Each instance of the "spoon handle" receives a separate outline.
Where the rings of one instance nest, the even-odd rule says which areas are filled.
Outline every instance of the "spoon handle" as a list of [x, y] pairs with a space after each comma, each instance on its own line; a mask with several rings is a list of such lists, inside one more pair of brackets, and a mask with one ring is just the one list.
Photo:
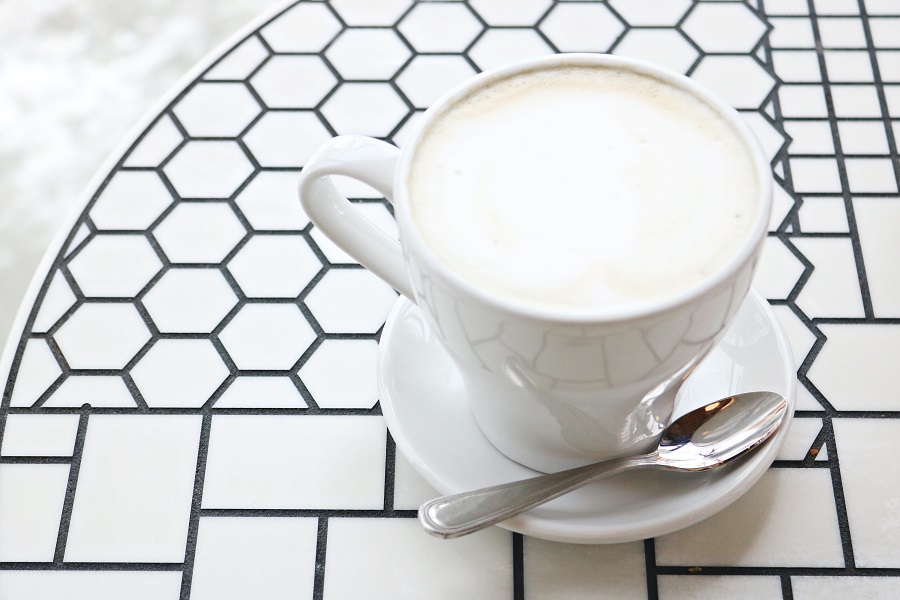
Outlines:
[[599, 479], [639, 467], [658, 466], [656, 451], [643, 455], [620, 458], [576, 468], [556, 473], [467, 492], [442, 497], [423, 503], [418, 512], [418, 516], [425, 529], [433, 535], [444, 538], [455, 538], [475, 532], [505, 520]]

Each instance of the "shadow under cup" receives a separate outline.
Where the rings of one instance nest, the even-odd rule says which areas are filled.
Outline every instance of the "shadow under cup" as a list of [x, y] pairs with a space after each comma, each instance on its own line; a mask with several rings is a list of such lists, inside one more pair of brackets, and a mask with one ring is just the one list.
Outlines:
[[[466, 388], [472, 412], [487, 439], [508, 458], [540, 471], [551, 472], [651, 449], [671, 417], [678, 388], [727, 327], [746, 296], [768, 224], [771, 201], [771, 171], [746, 124], [724, 102], [685, 77], [639, 61], [608, 56], [572, 54], [530, 60], [479, 75], [446, 95], [427, 111], [402, 151], [376, 140], [354, 136], [333, 139], [310, 160], [301, 176], [300, 197], [312, 221], [352, 256], [417, 303], [431, 329], [454, 359]], [[453, 269], [434, 251], [413, 218], [408, 180], [416, 153], [436, 119], [476, 91], [519, 74], [562, 67], [601, 67], [645, 75], [691, 94], [719, 114], [746, 150], [755, 171], [757, 205], [750, 232], [727, 263], [698, 284], [657, 301], [591, 309], [566, 309], [532, 304], [493, 293]], [[403, 250], [359, 215], [328, 179], [333, 174], [349, 175], [372, 185], [393, 201]]]

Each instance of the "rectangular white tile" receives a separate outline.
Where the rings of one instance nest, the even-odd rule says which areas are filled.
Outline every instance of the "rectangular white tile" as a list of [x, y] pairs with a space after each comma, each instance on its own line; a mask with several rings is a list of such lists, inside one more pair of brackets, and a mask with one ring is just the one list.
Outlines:
[[[0, 561], [21, 562], [48, 562], [53, 561], [69, 473], [69, 465], [45, 464], [0, 464]], [[0, 599], [5, 597], [0, 583]]]
[[183, 562], [200, 437], [201, 417], [189, 415], [92, 415], [89, 421], [64, 560], [71, 562]]
[[898, 588], [900, 584], [900, 577], [869, 577], [863, 576], [841, 577], [830, 577], [826, 576], [814, 577], [796, 576], [791, 579], [794, 600], [846, 600], [855, 598], [869, 600], [896, 600]]
[[830, 474], [827, 469], [779, 469], [769, 470], [758, 483], [732, 505], [708, 519], [686, 529], [656, 539], [656, 558], [659, 565], [702, 566], [844, 567], [844, 562]]
[[798, 214], [800, 221], [801, 231], [809, 233], [849, 233], [849, 227], [845, 205], [842, 197], [805, 197]]
[[796, 300], [797, 305], [809, 318], [824, 317], [836, 317], [861, 318], [865, 316], [857, 268], [850, 238], [795, 238], [791, 240], [797, 249], [815, 266]]
[[1, 456], [72, 456], [77, 432], [79, 416], [66, 414], [50, 415], [11, 414], [7, 416], [7, 420], [3, 435]]
[[524, 586], [528, 600], [584, 600], [609, 597], [619, 600], [644, 600], [647, 596], [647, 589], [644, 547], [643, 542], [608, 545], [583, 545], [555, 543], [525, 536], [523, 549], [524, 565]]
[[843, 18], [829, 18], [817, 20], [821, 42], [824, 48], [865, 48], [867, 44], [862, 22], [859, 17], [845, 17]]
[[850, 191], [854, 193], [894, 193], [898, 191], [897, 179], [892, 159], [887, 157], [881, 158], [874, 157], [870, 158], [845, 158], [845, 164]]
[[822, 78], [818, 55], [814, 50], [804, 51], [776, 51], [772, 51], [772, 59], [776, 74], [785, 82], [798, 83], [820, 82]]
[[792, 140], [789, 146], [789, 154], [794, 155], [834, 155], [835, 151], [831, 127], [828, 121], [824, 119], [809, 121], [786, 120], [784, 124], [785, 130]]
[[662, 576], [658, 577], [659, 600], [782, 600], [783, 596], [780, 577], [771, 576]]
[[0, 597], [4, 600], [58, 600], [62, 598], [70, 600], [178, 600], [180, 592], [182, 573], [177, 571], [156, 572], [148, 571], [8, 571], [0, 573]]
[[837, 163], [834, 158], [790, 158], [790, 165], [795, 191], [802, 193], [832, 193], [841, 191], [841, 183]]
[[814, 5], [817, 16], [850, 15], [855, 15], [859, 14], [859, 7], [856, 0], [814, 0]]
[[900, 238], [897, 234], [900, 229], [900, 198], [854, 198], [853, 204], [872, 302], [875, 317], [900, 317], [900, 279], [897, 275], [896, 265], [900, 262]]
[[243, 517], [229, 518], [211, 517], [200, 519], [190, 596], [192, 600], [299, 600], [312, 598], [315, 567], [318, 518]]
[[897, 483], [900, 479], [900, 466], [896, 459], [900, 451], [900, 421], [885, 419], [835, 419], [833, 423], [840, 462], [841, 473], [855, 560], [858, 567], [871, 568], [900, 568], [900, 487]]
[[784, 460], [799, 461], [808, 457], [812, 445], [822, 428], [822, 419], [816, 418], [794, 418], [791, 423], [789, 433], [783, 446], [776, 457], [776, 460]]
[[815, 40], [809, 19], [781, 18], [776, 17], [768, 19], [772, 29], [769, 34], [768, 39], [769, 43], [772, 48], [815, 48]]
[[785, 15], [796, 16], [809, 14], [808, 2], [801, 0], [781, 0], [777, 2], [769, 2], [765, 4], [765, 11], [767, 15]]
[[380, 509], [384, 503], [384, 477], [386, 426], [380, 416], [272, 416], [216, 415], [212, 423], [203, 499], [203, 508], [306, 508]]
[[444, 540], [429, 536], [415, 519], [385, 519], [331, 518], [328, 524], [326, 570], [324, 582], [324, 600], [343, 600], [349, 598], [365, 598], [369, 600], [394, 600], [398, 598], [427, 598], [431, 600], [493, 600], [512, 597], [512, 542], [510, 533], [496, 527], [458, 539]]
[[394, 508], [398, 510], [416, 510], [423, 502], [441, 495], [430, 484], [421, 477], [401, 451], [398, 449], [396, 453], [394, 476]]
[[900, 411], [900, 395], [884, 392], [893, 388], [896, 381], [896, 357], [900, 355], [900, 327], [892, 325], [856, 324], [821, 324], [818, 329], [826, 336], [826, 341], [808, 372], [808, 377], [837, 410], [872, 411]]

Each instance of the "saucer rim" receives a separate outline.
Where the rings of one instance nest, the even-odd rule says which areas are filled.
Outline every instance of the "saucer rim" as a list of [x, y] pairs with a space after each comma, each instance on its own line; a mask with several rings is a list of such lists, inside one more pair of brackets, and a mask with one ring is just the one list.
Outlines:
[[[699, 522], [719, 512], [745, 494], [768, 470], [786, 440], [795, 409], [797, 380], [793, 354], [786, 334], [768, 302], [752, 287], [743, 303], [752, 303], [771, 327], [781, 359], [788, 412], [778, 432], [751, 456], [730, 468], [728, 475], [733, 481], [708, 502], [690, 510], [683, 510], [674, 514], [661, 510], [657, 517], [644, 519], [637, 523], [617, 526], [606, 517], [597, 517], [598, 526], [586, 528], [583, 523], [570, 523], [525, 512], [498, 525], [502, 528], [518, 533], [557, 542], [587, 544], [605, 544], [631, 542], [659, 536], [674, 532]], [[385, 376], [390, 353], [385, 350], [394, 336], [403, 315], [409, 310], [421, 310], [411, 301], [401, 295], [388, 315], [382, 332], [377, 361], [377, 382], [382, 413], [394, 442], [417, 472], [442, 495], [463, 492], [439, 476], [411, 445], [399, 423], [393, 399], [395, 393], [388, 389]], [[588, 521], [592, 520], [592, 514], [572, 512]], [[542, 474], [521, 465], [517, 465], [537, 476]]]

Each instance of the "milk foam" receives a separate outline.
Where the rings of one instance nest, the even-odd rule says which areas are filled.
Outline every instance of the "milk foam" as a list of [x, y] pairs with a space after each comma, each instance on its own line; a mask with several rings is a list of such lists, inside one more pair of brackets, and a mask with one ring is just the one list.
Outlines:
[[408, 177], [411, 217], [424, 239], [442, 261], [469, 281], [496, 294], [529, 304], [564, 309], [587, 309], [661, 300], [689, 289], [721, 269], [749, 236], [758, 209], [756, 174], [750, 154], [729, 123], [700, 99], [651, 77], [604, 67], [562, 67], [514, 76], [479, 90], [432, 121], [414, 155]]

